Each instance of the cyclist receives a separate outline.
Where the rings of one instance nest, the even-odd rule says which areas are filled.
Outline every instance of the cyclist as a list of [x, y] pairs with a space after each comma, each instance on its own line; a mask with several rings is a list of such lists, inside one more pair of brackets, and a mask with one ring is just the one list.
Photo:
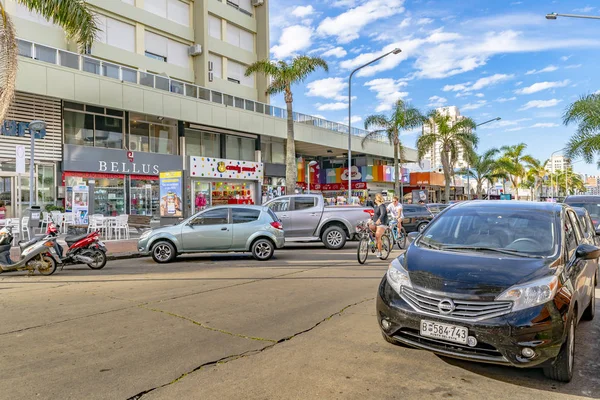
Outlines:
[[387, 209], [390, 221], [390, 222], [397, 223], [397, 233], [399, 234], [401, 230], [402, 226], [402, 221], [404, 217], [402, 204], [399, 203], [399, 199], [397, 196], [393, 196], [393, 201], [389, 204]]
[[375, 210], [370, 225], [370, 229], [375, 233], [376, 237], [377, 255], [378, 259], [382, 257], [382, 243], [381, 239], [385, 232], [387, 228], [388, 221], [388, 217], [387, 208], [385, 207], [383, 195], [379, 193], [375, 197]]

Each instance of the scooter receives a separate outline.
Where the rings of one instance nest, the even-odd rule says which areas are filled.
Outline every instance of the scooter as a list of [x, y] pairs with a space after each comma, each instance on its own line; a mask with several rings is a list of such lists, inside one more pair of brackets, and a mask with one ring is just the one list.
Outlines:
[[20, 242], [19, 245], [21, 249], [21, 255], [19, 260], [15, 263], [10, 257], [10, 252], [13, 240], [12, 227], [6, 226], [0, 230], [0, 273], [12, 271], [28, 270], [31, 276], [36, 269], [43, 275], [50, 276], [57, 270], [57, 264], [61, 262], [60, 258], [55, 249], [56, 241], [55, 237], [48, 235], [42, 238], [37, 238], [27, 242]]
[[[60, 258], [61, 270], [67, 265], [80, 264], [86, 264], [89, 268], [98, 270], [103, 268], [106, 264], [107, 260], [106, 254], [107, 250], [103, 242], [100, 241], [99, 232], [96, 231], [77, 236], [67, 236], [65, 239], [69, 248], [64, 256], [62, 246], [55, 242], [54, 249]], [[47, 235], [57, 237], [59, 233], [54, 223], [50, 222], [47, 229]]]

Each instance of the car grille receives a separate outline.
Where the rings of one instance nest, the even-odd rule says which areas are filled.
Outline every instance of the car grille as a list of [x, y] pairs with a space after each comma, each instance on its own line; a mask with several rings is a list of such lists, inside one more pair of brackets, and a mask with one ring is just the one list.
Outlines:
[[402, 298], [415, 310], [429, 315], [438, 316], [455, 320], [476, 321], [500, 316], [509, 313], [512, 307], [512, 302], [508, 302], [494, 301], [490, 302], [478, 301], [471, 301], [456, 299], [451, 299], [455, 306], [454, 310], [448, 314], [442, 314], [437, 305], [443, 300], [447, 300], [447, 298], [427, 293], [404, 287], [401, 288]]

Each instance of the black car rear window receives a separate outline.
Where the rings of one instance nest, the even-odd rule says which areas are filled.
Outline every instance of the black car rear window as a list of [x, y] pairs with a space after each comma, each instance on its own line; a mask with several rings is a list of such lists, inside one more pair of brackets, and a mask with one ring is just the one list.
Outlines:
[[569, 202], [568, 204], [572, 207], [578, 207], [585, 208], [589, 213], [593, 221], [600, 221], [600, 204], [598, 203], [573, 203]]
[[237, 208], [232, 208], [232, 214], [233, 224], [239, 224], [252, 222], [258, 220], [261, 212], [260, 210], [251, 209]]

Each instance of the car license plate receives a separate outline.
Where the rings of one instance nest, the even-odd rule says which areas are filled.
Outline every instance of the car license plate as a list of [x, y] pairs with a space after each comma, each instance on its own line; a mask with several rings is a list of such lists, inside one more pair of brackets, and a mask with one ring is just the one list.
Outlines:
[[420, 336], [429, 337], [443, 340], [463, 344], [467, 344], [468, 328], [454, 325], [447, 324], [424, 320], [421, 320], [420, 329]]

